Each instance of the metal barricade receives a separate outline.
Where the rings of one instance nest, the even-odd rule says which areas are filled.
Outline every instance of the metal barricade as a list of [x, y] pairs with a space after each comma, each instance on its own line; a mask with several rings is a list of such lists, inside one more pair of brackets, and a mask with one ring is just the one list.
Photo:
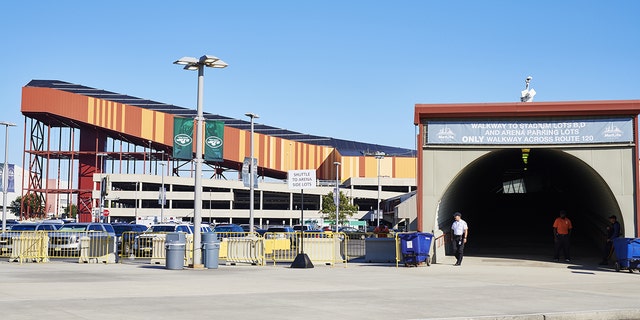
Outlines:
[[165, 233], [159, 234], [151, 238], [151, 248], [147, 251], [145, 250], [145, 255], [150, 255], [151, 260], [150, 261], [151, 264], [165, 264], [166, 255], [165, 251], [166, 235]]
[[48, 262], [48, 252], [47, 254], [49, 237], [46, 231], [20, 231], [22, 232], [15, 233], [11, 240], [11, 248], [9, 262]]
[[366, 238], [372, 236], [372, 233], [360, 232], [346, 232], [345, 235], [346, 242], [344, 245], [346, 249], [345, 254], [346, 254], [345, 259], [347, 260], [360, 259], [364, 259], [366, 251]]
[[264, 239], [260, 237], [250, 236], [241, 238], [237, 237], [226, 238], [227, 247], [227, 251], [225, 259], [227, 262], [232, 264], [239, 263], [248, 263], [254, 265], [265, 265], [264, 251]]
[[348, 239], [344, 233], [322, 232], [297, 232], [293, 233], [264, 233], [265, 251], [265, 259], [274, 263], [283, 262], [293, 262], [303, 245], [304, 252], [313, 263], [324, 263], [330, 265], [334, 265], [337, 263], [346, 263]]
[[121, 258], [126, 258], [133, 259], [137, 258], [136, 251], [135, 246], [136, 248], [136, 239], [143, 233], [136, 231], [127, 231], [123, 232], [121, 236], [117, 238], [117, 243], [118, 253]]
[[226, 264], [247, 263], [257, 265], [264, 265], [264, 239], [254, 232], [216, 232], [218, 238], [220, 242], [219, 253], [219, 260], [223, 260]]
[[49, 234], [49, 243], [48, 252], [50, 258], [77, 258], [81, 262], [101, 262], [108, 263], [115, 262], [116, 248], [115, 238], [111, 235], [105, 232], [90, 231], [76, 232], [69, 232], [51, 231]]
[[79, 263], [116, 263], [116, 246], [114, 237], [102, 232], [87, 232], [84, 236], [80, 237], [80, 250]]
[[10, 230], [3, 233], [0, 233], [0, 257], [10, 257], [12, 253], [13, 245], [13, 239], [21, 234], [17, 231], [10, 231]]

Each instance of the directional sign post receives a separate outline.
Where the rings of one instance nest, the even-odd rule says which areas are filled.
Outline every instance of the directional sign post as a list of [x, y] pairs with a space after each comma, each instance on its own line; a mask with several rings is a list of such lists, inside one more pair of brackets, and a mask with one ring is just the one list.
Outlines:
[[291, 268], [312, 268], [314, 267], [310, 259], [304, 252], [304, 189], [316, 188], [316, 174], [315, 170], [290, 170], [288, 173], [288, 185], [289, 189], [301, 189], [301, 214], [300, 223], [302, 227], [301, 229], [300, 244], [300, 252], [293, 261]]

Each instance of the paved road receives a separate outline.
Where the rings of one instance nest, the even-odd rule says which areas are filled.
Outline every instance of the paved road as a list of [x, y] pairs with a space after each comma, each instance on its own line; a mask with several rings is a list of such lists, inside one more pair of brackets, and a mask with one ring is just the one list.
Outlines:
[[619, 272], [594, 265], [584, 265], [577, 261], [572, 264], [487, 257], [466, 257], [462, 267], [454, 267], [449, 263], [409, 268], [386, 264], [349, 263], [347, 267], [319, 265], [312, 269], [293, 269], [285, 265], [250, 266], [246, 265], [224, 266], [210, 270], [166, 270], [164, 266], [140, 264], [82, 264], [56, 261], [44, 264], [23, 264], [0, 262], [0, 313], [2, 319], [300, 319], [424, 319], [447, 318], [474, 319], [640, 319], [640, 273]]

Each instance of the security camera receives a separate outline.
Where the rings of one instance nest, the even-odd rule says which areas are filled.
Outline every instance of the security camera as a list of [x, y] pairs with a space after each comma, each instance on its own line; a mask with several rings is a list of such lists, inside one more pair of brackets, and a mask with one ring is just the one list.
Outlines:
[[531, 81], [532, 79], [531, 75], [530, 77], [529, 75], [526, 79], [526, 81]]

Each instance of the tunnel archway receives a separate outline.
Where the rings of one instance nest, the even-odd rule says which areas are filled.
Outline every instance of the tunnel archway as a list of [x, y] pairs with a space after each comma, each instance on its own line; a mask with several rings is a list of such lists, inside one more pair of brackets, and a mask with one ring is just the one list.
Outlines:
[[592, 168], [581, 160], [563, 150], [539, 148], [535, 149], [503, 149], [492, 151], [477, 159], [461, 170], [445, 191], [438, 207], [437, 222], [439, 228], [447, 233], [452, 221], [452, 213], [460, 211], [469, 225], [470, 233], [466, 250], [468, 254], [546, 259], [551, 257], [553, 249], [552, 223], [560, 210], [566, 210], [573, 224], [572, 249], [574, 257], [600, 258], [604, 229], [609, 215], [615, 214], [624, 229], [624, 223], [619, 206], [611, 190], [602, 177]]

